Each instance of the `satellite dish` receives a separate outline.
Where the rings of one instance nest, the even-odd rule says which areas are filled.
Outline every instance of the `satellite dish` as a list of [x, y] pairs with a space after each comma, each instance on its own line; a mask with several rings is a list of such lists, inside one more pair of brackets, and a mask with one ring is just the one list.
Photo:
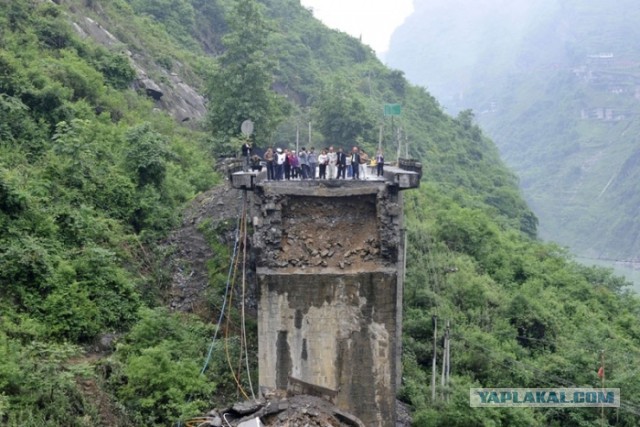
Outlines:
[[254, 122], [248, 119], [244, 121], [243, 121], [241, 125], [241, 131], [244, 136], [248, 138], [253, 132], [254, 128]]

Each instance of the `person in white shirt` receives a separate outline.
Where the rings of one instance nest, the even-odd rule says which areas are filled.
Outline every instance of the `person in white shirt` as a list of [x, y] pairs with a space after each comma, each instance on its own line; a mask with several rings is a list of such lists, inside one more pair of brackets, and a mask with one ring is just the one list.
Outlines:
[[367, 166], [369, 162], [369, 157], [366, 152], [362, 149], [360, 149], [360, 166], [359, 164], [360, 172], [360, 177], [365, 180], [368, 179], [367, 176]]
[[337, 154], [334, 150], [333, 146], [330, 146], [327, 154], [328, 158], [328, 171], [329, 179], [335, 179], [336, 177]]
[[326, 179], [326, 173], [328, 162], [328, 156], [326, 150], [322, 150], [320, 155], [318, 156], [319, 174], [319, 179]]
[[282, 180], [284, 177], [284, 165], [286, 157], [281, 148], [277, 148], [276, 153], [276, 170], [275, 179], [278, 180]]

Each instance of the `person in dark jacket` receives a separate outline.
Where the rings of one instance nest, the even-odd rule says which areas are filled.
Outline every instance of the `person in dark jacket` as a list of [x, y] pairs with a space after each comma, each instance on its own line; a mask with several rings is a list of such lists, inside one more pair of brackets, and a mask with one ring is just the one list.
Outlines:
[[252, 149], [250, 141], [245, 141], [242, 146], [243, 165], [243, 169], [244, 171], [248, 171], [249, 170], [250, 160]]
[[315, 148], [313, 147], [312, 146], [308, 154], [308, 161], [310, 172], [310, 178], [315, 180], [316, 176], [316, 168], [318, 164], [318, 157], [316, 153], [315, 152]]
[[300, 163], [301, 177], [303, 179], [309, 179], [311, 174], [310, 172], [309, 161], [309, 154], [305, 147], [303, 147], [301, 151], [300, 151], [298, 155], [299, 165]]
[[377, 177], [385, 175], [384, 174], [384, 169], [383, 171], [384, 165], [384, 158], [383, 154], [381, 150], [378, 150], [378, 151], [375, 158], [376, 163]]
[[337, 153], [336, 162], [337, 166], [338, 174], [337, 178], [340, 179], [340, 178], [345, 179], [346, 175], [346, 154], [344, 153], [342, 148], [339, 148]]
[[260, 172], [262, 169], [261, 158], [257, 155], [254, 154], [250, 159], [251, 167], [251, 171], [256, 172]]
[[266, 163], [267, 171], [267, 180], [274, 180], [275, 178], [275, 161], [274, 157], [275, 157], [272, 147], [268, 147], [268, 148], [264, 155], [264, 159]]
[[359, 167], [361, 158], [359, 152], [358, 147], [354, 146], [352, 149], [351, 155], [352, 173], [352, 179], [359, 179]]

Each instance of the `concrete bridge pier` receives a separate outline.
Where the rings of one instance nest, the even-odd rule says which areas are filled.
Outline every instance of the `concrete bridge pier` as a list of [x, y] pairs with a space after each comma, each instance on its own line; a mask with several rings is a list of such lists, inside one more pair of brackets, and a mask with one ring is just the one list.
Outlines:
[[258, 322], [259, 342], [259, 380], [262, 387], [314, 394], [332, 401], [339, 407], [356, 415], [368, 426], [396, 427], [396, 394], [400, 384], [400, 373], [403, 273], [403, 215], [401, 190], [419, 186], [419, 174], [387, 167], [384, 179], [361, 181], [344, 180], [266, 181], [259, 175], [248, 173], [233, 174], [234, 187], [253, 190], [253, 249], [256, 257], [259, 294]]

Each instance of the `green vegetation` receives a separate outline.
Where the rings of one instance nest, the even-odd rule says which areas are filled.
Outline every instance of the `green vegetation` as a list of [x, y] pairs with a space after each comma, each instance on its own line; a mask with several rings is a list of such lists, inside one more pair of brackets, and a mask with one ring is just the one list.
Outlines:
[[[597, 375], [602, 349], [607, 359], [607, 387], [620, 387], [625, 396], [620, 411], [607, 410], [604, 415], [611, 425], [635, 425], [639, 408], [636, 381], [626, 382], [637, 375], [632, 367], [640, 360], [639, 324], [640, 302], [628, 288], [628, 283], [603, 269], [583, 267], [573, 262], [566, 252], [555, 246], [532, 241], [510, 228], [497, 225], [486, 208], [461, 206], [462, 194], [457, 201], [430, 183], [407, 195], [405, 208], [409, 233], [408, 277], [405, 286], [404, 364], [405, 382], [401, 397], [416, 409], [415, 426], [528, 425], [596, 425], [599, 419], [599, 409], [469, 409], [469, 387], [600, 387], [600, 380]], [[438, 316], [440, 332], [444, 327], [444, 321], [449, 320], [452, 326], [451, 363], [453, 372], [450, 386], [441, 388], [438, 370], [437, 403], [431, 404], [430, 385], [433, 328], [431, 316]], [[438, 366], [443, 362], [439, 343]]]
[[[409, 143], [408, 154], [423, 161], [423, 187], [405, 197], [410, 252], [406, 287], [404, 381], [400, 397], [415, 410], [415, 425], [592, 425], [599, 417], [593, 410], [469, 410], [469, 386], [596, 386], [599, 351], [604, 348], [608, 361], [608, 385], [623, 388], [626, 403], [619, 413], [605, 412], [611, 423], [634, 426], [640, 392], [634, 367], [640, 357], [639, 302], [625, 291], [625, 283], [604, 270], [579, 267], [561, 249], [535, 241], [537, 221], [520, 196], [516, 177], [503, 166], [494, 145], [481, 133], [470, 110], [449, 118], [426, 90], [408, 84], [401, 72], [385, 68], [369, 49], [345, 34], [326, 29], [294, 0], [237, 1], [68, 0], [61, 5], [33, 0], [0, 1], [0, 359], [0, 424], [11, 426], [81, 426], [106, 424], [167, 426], [239, 397], [227, 365], [237, 365], [244, 344], [238, 337], [238, 315], [232, 305], [225, 330], [226, 346], [210, 344], [214, 328], [195, 316], [173, 313], [162, 307], [170, 274], [164, 262], [161, 242], [178, 223], [181, 210], [196, 194], [216, 184], [212, 155], [237, 133], [237, 121], [249, 114], [258, 126], [256, 145], [291, 144], [298, 124], [314, 123], [313, 143], [318, 147], [331, 144], [346, 147], [357, 143], [374, 152], [381, 124], [387, 160], [395, 160], [391, 123], [381, 115], [384, 103], [402, 103], [404, 113], [394, 122]], [[212, 108], [208, 122], [180, 126], [131, 87], [136, 74], [128, 59], [127, 49], [155, 80], [174, 72], [225, 106], [220, 115]], [[452, 321], [452, 385], [437, 392], [449, 398], [430, 402], [431, 315]], [[234, 218], [219, 224], [203, 221], [200, 228], [217, 255], [209, 262], [210, 288], [205, 296], [218, 311], [232, 251], [220, 237], [234, 228]], [[104, 48], [76, 35], [69, 23], [85, 14], [100, 22], [122, 42]], [[96, 362], [89, 353], [104, 332], [117, 335], [116, 351]], [[220, 89], [249, 68], [254, 70], [255, 104], [246, 100], [242, 82]], [[265, 36], [243, 46], [240, 37], [255, 24]], [[249, 342], [255, 342], [255, 324], [249, 321]], [[239, 16], [254, 16], [255, 20], [239, 26]], [[232, 112], [244, 98], [247, 110]]]
[[[222, 39], [226, 50], [218, 59], [218, 63], [210, 78], [208, 91], [210, 100], [209, 106], [210, 124], [222, 147], [228, 147], [229, 139], [240, 135], [240, 124], [247, 120], [252, 120], [255, 125], [255, 135], [251, 136], [260, 141], [267, 140], [279, 123], [288, 107], [283, 98], [276, 96], [270, 89], [272, 78], [270, 71], [273, 62], [267, 55], [266, 49], [269, 32], [263, 13], [261, 5], [253, 0], [239, 0], [230, 17], [229, 34]], [[223, 148], [222, 152], [230, 152]]]
[[68, 361], [80, 351], [74, 344], [88, 344], [104, 332], [124, 332], [137, 322], [141, 306], [158, 303], [163, 285], [148, 254], [153, 253], [152, 245], [175, 225], [184, 203], [216, 182], [202, 135], [181, 129], [166, 115], [153, 113], [149, 101], [128, 88], [136, 74], [123, 54], [102, 48], [76, 36], [60, 6], [47, 2], [13, 1], [0, 3], [0, 195], [0, 352], [4, 361], [0, 374], [0, 417], [2, 425], [19, 426], [54, 425], [78, 426], [99, 418], [92, 403], [80, 393], [77, 383], [96, 374]]
[[[119, 346], [116, 356], [108, 366], [112, 372], [109, 377], [109, 387], [120, 401], [127, 402], [127, 410], [130, 415], [132, 425], [170, 425], [176, 420], [206, 411], [210, 397], [223, 381], [216, 369], [215, 362], [205, 374], [201, 374], [203, 351], [207, 346], [212, 332], [210, 327], [205, 325], [198, 319], [177, 315], [172, 315], [162, 308], [152, 311], [147, 309], [141, 312], [140, 320]], [[215, 361], [219, 360], [223, 365], [222, 353], [217, 351]]]

